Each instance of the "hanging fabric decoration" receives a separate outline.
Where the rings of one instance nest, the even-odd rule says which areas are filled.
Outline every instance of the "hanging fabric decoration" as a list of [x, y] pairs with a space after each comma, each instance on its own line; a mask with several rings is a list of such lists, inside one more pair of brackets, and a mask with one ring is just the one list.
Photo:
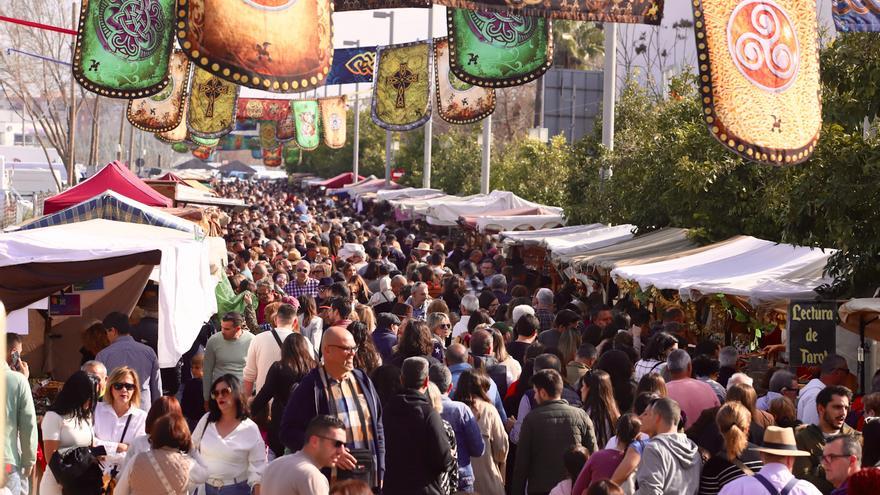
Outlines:
[[262, 149], [262, 158], [264, 166], [272, 168], [276, 168], [281, 166], [282, 162], [282, 145], [278, 144], [278, 145], [271, 149]]
[[196, 136], [218, 138], [231, 132], [234, 127], [235, 121], [236, 103], [238, 98], [239, 86], [222, 79], [196, 66], [191, 86], [187, 119], [187, 124], [191, 133]]
[[321, 124], [323, 131], [323, 139], [326, 146], [332, 149], [338, 149], [343, 147], [346, 142], [346, 120], [347, 115], [346, 96], [340, 96], [338, 97], [324, 98], [319, 100], [319, 104], [321, 116]]
[[219, 145], [220, 139], [218, 138], [204, 138], [194, 135], [191, 132], [188, 137], [197, 145], [203, 146], [216, 147]]
[[[190, 141], [190, 136], [185, 120], [181, 118], [179, 124], [173, 129], [155, 134], [157, 138], [166, 143], [176, 143], [186, 141]], [[188, 106], [188, 99], [184, 98], [183, 108], [182, 113], [185, 114]]]
[[179, 143], [175, 143], [171, 144], [171, 148], [174, 152], [179, 153], [186, 153], [190, 152], [190, 149], [185, 143], [181, 142], [177, 142]]
[[236, 134], [228, 134], [222, 137], [221, 137], [218, 145], [218, 149], [226, 151], [240, 150], [246, 148], [246, 141], [247, 137], [242, 135]]
[[812, 155], [821, 127], [821, 110], [816, 9], [814, 3], [797, 0], [701, 0], [693, 2], [704, 117], [711, 135], [731, 150], [749, 160], [778, 165], [802, 162]]
[[529, 17], [517, 14], [447, 8], [447, 15], [449, 39], [450, 67], [455, 75], [465, 82], [487, 87], [510, 87], [524, 84], [544, 74], [551, 66], [553, 57], [551, 21], [545, 18]]
[[293, 166], [297, 164], [301, 155], [301, 151], [296, 145], [294, 141], [284, 144], [282, 151], [283, 164]]
[[336, 49], [334, 53], [332, 66], [326, 82], [327, 85], [336, 84], [367, 83], [372, 82], [376, 51], [376, 46], [366, 47], [340, 49]]
[[[285, 119], [291, 113], [291, 107], [288, 100], [264, 99], [240, 98], [237, 103], [236, 117], [239, 121], [246, 120], [267, 120], [280, 121]], [[244, 130], [237, 127], [236, 130]]]
[[386, 130], [399, 131], [408, 131], [422, 126], [431, 117], [429, 68], [433, 58], [428, 42], [417, 42], [386, 47], [379, 47], [377, 51], [376, 75], [373, 87], [372, 110], [372, 119], [379, 126]]
[[272, 121], [261, 121], [259, 124], [259, 128], [260, 148], [267, 149], [275, 148], [278, 144], [276, 140], [276, 122]]
[[399, 8], [431, 8], [431, 0], [334, 0], [334, 11], [339, 12], [347, 11], [380, 9]]
[[177, 50], [170, 56], [169, 71], [169, 83], [157, 94], [152, 96], [130, 100], [127, 109], [127, 118], [134, 127], [149, 132], [161, 132], [173, 129], [179, 125], [184, 115], [183, 111], [188, 84], [191, 62], [181, 51]]
[[215, 149], [215, 147], [208, 146], [204, 145], [198, 145], [192, 152], [193, 156], [203, 161], [209, 160]]
[[183, 49], [197, 65], [224, 79], [246, 87], [279, 93], [303, 91], [322, 85], [329, 71], [333, 54], [332, 37], [331, 0], [184, 0], [179, 3], [177, 36]]
[[832, 14], [835, 26], [838, 32], [876, 32], [880, 31], [880, 1], [876, 0], [834, 0], [832, 3]]
[[89, 91], [111, 98], [141, 98], [157, 94], [170, 83], [169, 60], [173, 44], [174, 0], [83, 0], [73, 60], [73, 74], [78, 83]]
[[293, 100], [291, 104], [294, 116], [296, 128], [296, 143], [299, 148], [306, 150], [314, 150], [320, 142], [320, 123], [318, 102], [314, 100]]
[[277, 122], [276, 131], [276, 140], [283, 143], [293, 140], [296, 135], [296, 129], [294, 117], [292, 112], [289, 112], [285, 118]]
[[492, 113], [495, 108], [495, 90], [473, 85], [462, 81], [452, 73], [449, 67], [448, 38], [435, 39], [434, 46], [434, 54], [436, 86], [436, 107], [439, 115], [444, 121], [454, 124], [464, 124], [471, 123], [481, 120]]
[[255, 149], [251, 149], [251, 154], [252, 158], [257, 159], [262, 159], [263, 155], [263, 151], [260, 147]]
[[664, 0], [592, 0], [584, 1], [558, 0], [523, 1], [509, 0], [433, 0], [437, 5], [473, 10], [486, 10], [513, 13], [526, 16], [583, 21], [648, 24], [659, 25], [663, 14]]

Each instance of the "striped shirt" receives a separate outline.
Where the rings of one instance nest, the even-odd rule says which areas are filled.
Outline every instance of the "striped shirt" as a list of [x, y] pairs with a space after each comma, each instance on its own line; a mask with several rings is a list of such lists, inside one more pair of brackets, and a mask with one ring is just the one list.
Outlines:
[[[704, 465], [700, 480], [699, 495], [717, 495], [723, 487], [730, 482], [747, 474], [743, 471], [741, 467], [728, 461], [726, 455], [719, 453], [714, 456]], [[750, 469], [755, 473], [759, 472], [763, 465], [758, 453], [748, 448], [741, 454], [739, 459], [741, 463]]]
[[308, 295], [317, 298], [319, 293], [319, 281], [309, 277], [304, 284], [300, 284], [295, 280], [290, 281], [283, 289], [288, 296], [297, 297], [297, 298], [303, 295]]
[[370, 412], [366, 398], [364, 394], [353, 375], [349, 373], [340, 382], [326, 374], [329, 394], [333, 401], [331, 409], [346, 426], [347, 446], [351, 449], [372, 449], [374, 432], [371, 427]]

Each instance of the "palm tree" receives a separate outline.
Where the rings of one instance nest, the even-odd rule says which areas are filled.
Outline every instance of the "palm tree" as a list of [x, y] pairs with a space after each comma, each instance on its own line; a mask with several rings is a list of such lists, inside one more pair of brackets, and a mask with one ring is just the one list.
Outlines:
[[601, 61], [597, 58], [604, 53], [604, 34], [600, 24], [585, 22], [558, 20], [553, 23], [553, 32], [554, 52], [553, 63], [556, 68], [581, 69], [596, 68], [600, 66]]

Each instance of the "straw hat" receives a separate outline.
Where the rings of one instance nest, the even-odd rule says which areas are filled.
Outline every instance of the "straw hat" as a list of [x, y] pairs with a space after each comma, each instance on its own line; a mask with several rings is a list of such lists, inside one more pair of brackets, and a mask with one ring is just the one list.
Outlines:
[[799, 457], [810, 456], [809, 452], [798, 450], [795, 439], [795, 436], [792, 428], [783, 428], [776, 426], [768, 426], [765, 430], [763, 440], [763, 446], [753, 449], [757, 451], [779, 456], [794, 457]]
[[431, 251], [431, 247], [428, 243], [424, 242], [420, 242], [414, 249], [414, 250], [423, 251]]

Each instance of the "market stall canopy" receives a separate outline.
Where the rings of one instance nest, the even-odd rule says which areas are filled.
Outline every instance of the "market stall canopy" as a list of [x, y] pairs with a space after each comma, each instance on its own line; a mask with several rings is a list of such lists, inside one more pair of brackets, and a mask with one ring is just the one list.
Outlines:
[[607, 272], [619, 266], [623, 266], [652, 263], [696, 253], [705, 248], [699, 248], [696, 243], [688, 238], [688, 230], [679, 228], [666, 228], [637, 236], [629, 240], [610, 246], [575, 255], [561, 261], [574, 271], [584, 271], [597, 268], [603, 272]]
[[582, 233], [563, 235], [545, 239], [542, 243], [543, 247], [550, 252], [550, 256], [554, 259], [563, 259], [590, 251], [619, 243], [631, 239], [636, 226], [629, 224], [623, 224], [595, 229]]
[[356, 179], [355, 178], [353, 172], [346, 172], [325, 180], [317, 182], [309, 182], [309, 185], [313, 187], [324, 187], [328, 189], [337, 188], [355, 182], [355, 180], [363, 180], [365, 177], [358, 175]]
[[386, 185], [385, 180], [381, 178], [375, 178], [371, 180], [369, 179], [362, 181], [356, 185], [349, 186], [343, 189], [351, 198], [360, 198], [367, 194], [376, 192], [382, 190], [386, 190], [390, 191], [400, 188], [401, 186], [393, 181]]
[[493, 191], [487, 195], [478, 195], [465, 199], [436, 202], [430, 206], [424, 214], [427, 218], [427, 222], [432, 225], [443, 226], [454, 226], [461, 215], [473, 215], [493, 211], [521, 208], [542, 208], [554, 214], [562, 215], [562, 208], [543, 205], [526, 200], [508, 191]]
[[779, 302], [786, 299], [810, 299], [816, 296], [814, 288], [832, 281], [822, 274], [827, 260], [835, 251], [781, 244], [752, 237], [740, 237], [691, 255], [643, 265], [620, 266], [611, 272], [613, 277], [634, 281], [643, 289], [653, 286], [658, 289], [677, 289], [683, 299], [698, 299], [701, 295], [719, 293], [747, 298], [753, 305]]
[[487, 212], [481, 214], [460, 216], [458, 221], [466, 226], [481, 232], [494, 232], [520, 230], [529, 230], [546, 229], [564, 225], [564, 219], [563, 215], [542, 207], [527, 207]]
[[183, 178], [172, 172], [169, 172], [154, 180], [172, 182], [177, 183], [197, 189], [214, 194], [213, 190], [200, 182], [196, 179], [188, 178]]
[[598, 223], [592, 224], [571, 226], [530, 231], [502, 231], [499, 235], [503, 243], [509, 245], [540, 245], [545, 239], [572, 234], [581, 234], [595, 229], [607, 227], [607, 225]]
[[19, 231], [35, 229], [96, 219], [101, 219], [155, 226], [173, 229], [200, 236], [205, 234], [202, 228], [195, 223], [164, 212], [121, 195], [113, 191], [107, 190], [83, 202], [68, 208], [40, 218], [27, 224], [7, 229], [11, 231]]
[[233, 172], [236, 172], [248, 175], [253, 175], [257, 173], [257, 170], [238, 160], [234, 160], [222, 165], [217, 169], [221, 174], [228, 175]]
[[377, 201], [387, 201], [400, 199], [435, 196], [444, 194], [442, 190], [427, 188], [414, 188], [409, 187], [393, 190], [380, 190], [376, 192], [376, 197]]
[[175, 166], [174, 168], [178, 170], [215, 170], [217, 168], [201, 160], [193, 158]]
[[61, 193], [47, 199], [44, 204], [44, 214], [51, 214], [86, 201], [108, 190], [114, 191], [120, 195], [134, 200], [149, 206], [166, 207], [171, 206], [171, 201], [152, 188], [139, 178], [119, 161], [113, 161], [105, 166], [94, 175], [77, 185]]
[[214, 292], [217, 281], [211, 273], [212, 238], [197, 240], [189, 233], [167, 228], [99, 219], [10, 233], [0, 235], [0, 296], [9, 311], [21, 308], [58, 292], [73, 284], [83, 283], [141, 265], [158, 265], [156, 280], [160, 283], [158, 355], [160, 368], [174, 366], [182, 354], [190, 348], [203, 324], [217, 309]]
[[863, 326], [865, 337], [880, 341], [880, 298], [861, 298], [859, 299], [853, 299], [841, 305], [838, 310], [841, 326], [854, 333], [859, 334]]

